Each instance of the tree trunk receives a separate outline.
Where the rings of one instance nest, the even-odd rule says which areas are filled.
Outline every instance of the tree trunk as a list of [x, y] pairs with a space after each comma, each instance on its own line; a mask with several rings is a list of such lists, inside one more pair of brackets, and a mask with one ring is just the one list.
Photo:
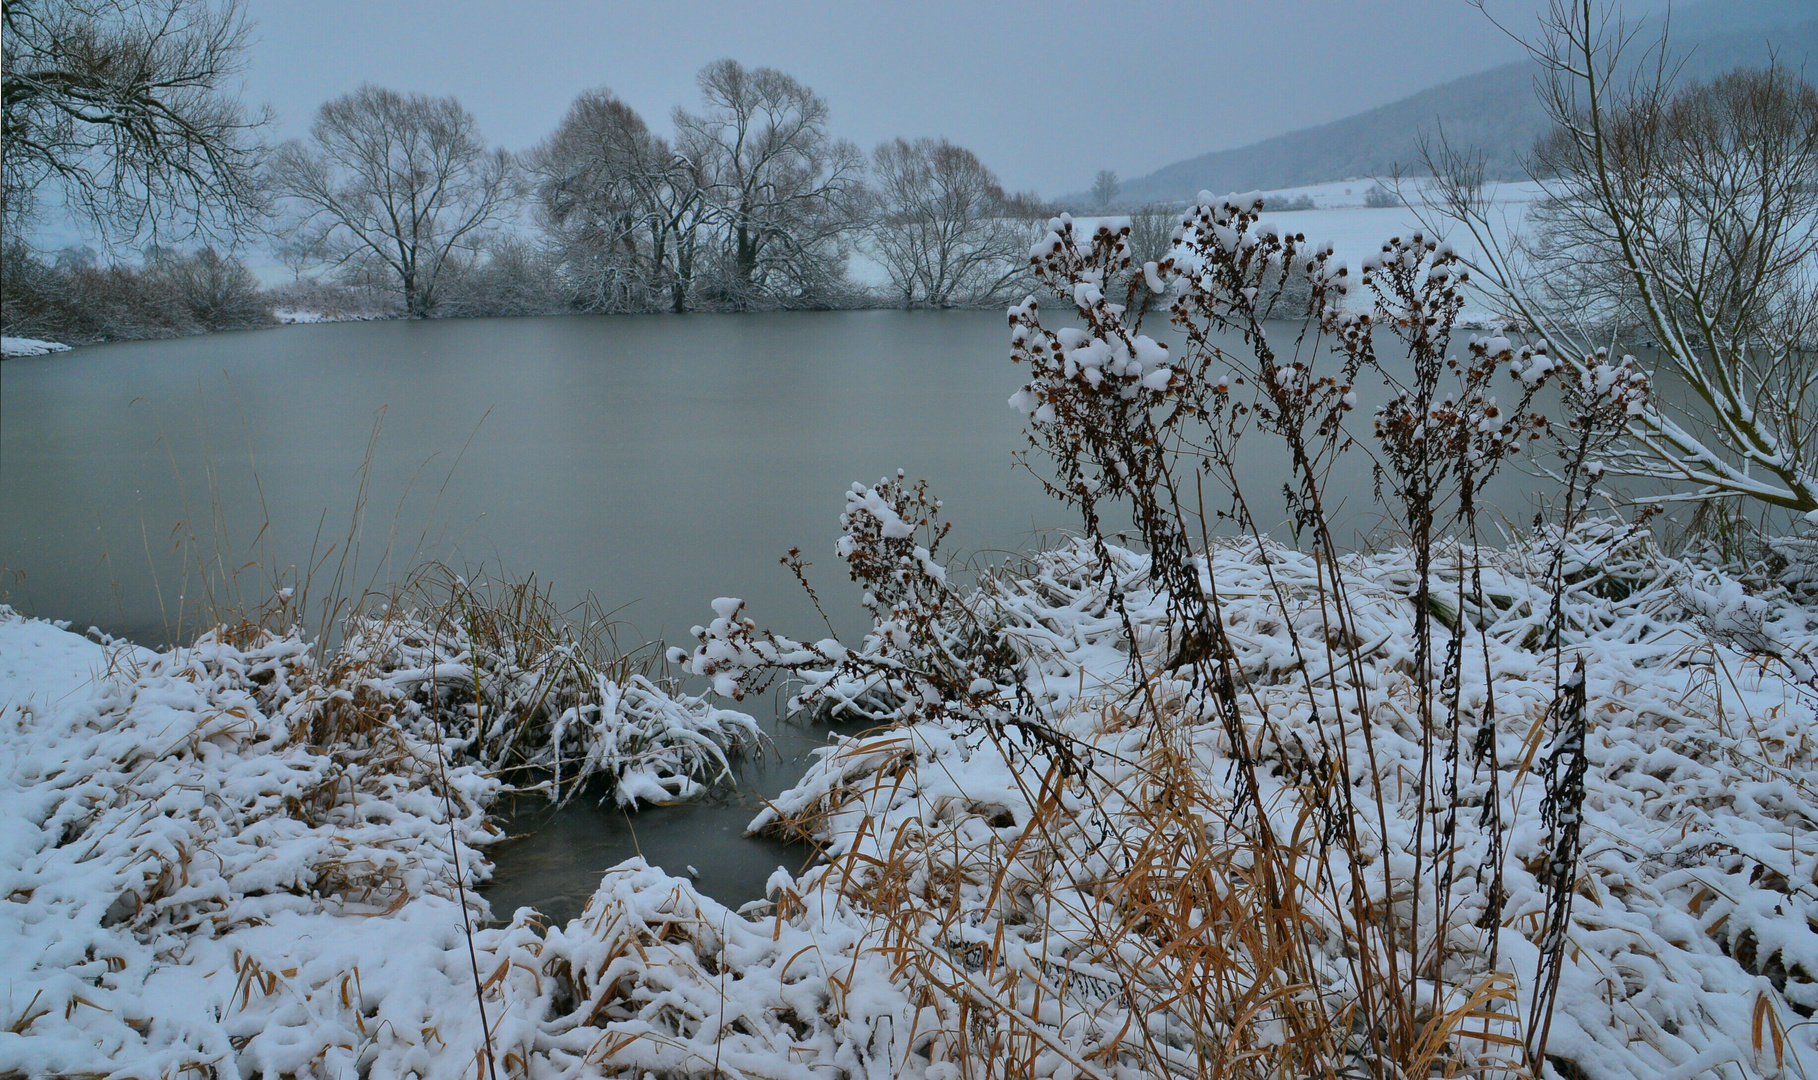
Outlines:
[[671, 310], [675, 313], [684, 313], [687, 309], [688, 294], [691, 282], [693, 253], [691, 241], [687, 244], [678, 244], [676, 256], [676, 271], [671, 283]]
[[735, 268], [739, 284], [748, 288], [752, 283], [755, 273], [757, 254], [757, 244], [746, 223], [741, 221], [736, 234], [736, 259]]
[[406, 302], [407, 317], [414, 319], [426, 317], [426, 305], [424, 301], [423, 292], [419, 287], [416, 275], [412, 273], [404, 273], [402, 277], [402, 284]]

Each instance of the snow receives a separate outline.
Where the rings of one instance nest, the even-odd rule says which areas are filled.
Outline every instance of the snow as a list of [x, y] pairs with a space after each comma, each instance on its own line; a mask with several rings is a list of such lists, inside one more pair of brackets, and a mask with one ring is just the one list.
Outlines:
[[490, 838], [480, 808], [498, 785], [469, 768], [441, 769], [427, 747], [411, 743], [345, 756], [304, 743], [293, 726], [315, 693], [303, 680], [305, 651], [280, 638], [237, 646], [206, 638], [192, 649], [160, 654], [100, 644], [0, 610], [0, 650], [7, 673], [0, 705], [0, 896], [0, 982], [12, 1031], [0, 1036], [0, 1071], [21, 1075], [172, 1074], [202, 1062], [228, 1062], [227, 1073], [292, 1071], [311, 1061], [338, 1072], [347, 1025], [324, 1011], [354, 970], [403, 1032], [422, 1032], [403, 992], [436, 970], [422, 951], [435, 941], [440, 964], [458, 920], [447, 808], [470, 881], [485, 868], [474, 847]]
[[272, 315], [280, 325], [305, 325], [325, 323], [371, 321], [381, 321], [392, 317], [384, 314], [360, 313], [325, 313], [320, 311], [286, 308], [275, 308]]
[[[1808, 730], [1814, 699], [1806, 657], [1818, 646], [1818, 619], [1782, 594], [1777, 600], [1748, 596], [1737, 581], [1663, 556], [1642, 541], [1598, 553], [1609, 537], [1574, 537], [1567, 657], [1585, 657], [1592, 712], [1584, 874], [1549, 1052], [1576, 1062], [1591, 1077], [1713, 1076], [1721, 1064], [1731, 1075], [1772, 1075], [1753, 1051], [1761, 1008], [1788, 1030], [1788, 1061], [1818, 1063], [1811, 1027], [1798, 1028], [1799, 1012], [1818, 1006], [1818, 900], [1803, 883], [1818, 862], [1818, 795], [1809, 784], [1818, 749]], [[925, 882], [975, 858], [977, 889], [959, 889], [955, 919], [942, 920], [936, 896], [921, 917], [995, 945], [996, 965], [1027, 972], [1058, 962], [1077, 975], [1110, 980], [1119, 965], [1094, 928], [1116, 923], [1115, 904], [1076, 883], [1104, 881], [1119, 874], [1128, 843], [1107, 840], [1092, 820], [1121, 820], [1138, 813], [1146, 772], [1140, 764], [1153, 735], [1121, 721], [1131, 658], [1114, 647], [1121, 626], [1095, 559], [1084, 545], [1042, 556], [1029, 575], [983, 597], [1030, 661], [1026, 690], [1090, 747], [1096, 765], [1080, 814], [1031, 836], [1045, 766], [984, 729], [935, 719], [853, 739], [824, 752], [805, 778], [753, 823], [764, 829], [798, 820], [813, 830], [835, 865], [809, 874], [792, 887], [809, 894], [858, 868], [879, 866], [910, 854], [901, 874]], [[1546, 617], [1545, 550], [1516, 548], [1485, 569], [1495, 610], [1480, 613], [1483, 649], [1462, 673], [1468, 709], [1482, 709], [1494, 673], [1503, 820], [1511, 826], [1501, 968], [1528, 994], [1537, 953], [1529, 937], [1542, 908], [1543, 888], [1529, 868], [1544, 862], [1539, 781], [1526, 766], [1554, 695], [1552, 656], [1530, 644]], [[1220, 547], [1206, 572], [1216, 580], [1253, 700], [1244, 722], [1268, 758], [1297, 746], [1326, 746], [1332, 735], [1293, 672], [1304, 663], [1290, 628], [1306, 636], [1322, 626], [1318, 586], [1323, 572], [1309, 556], [1267, 544]], [[1394, 699], [1410, 660], [1412, 561], [1405, 551], [1355, 557], [1344, 567], [1365, 638], [1363, 676], [1374, 695]], [[1145, 558], [1113, 550], [1150, 665], [1164, 659], [1166, 603], [1140, 585]], [[1483, 975], [1482, 894], [1471, 893], [1444, 924], [1459, 971]], [[1209, 720], [1182, 733], [1198, 784], [1225, 787], [1229, 747]], [[1391, 775], [1418, 775], [1420, 740], [1392, 713], [1378, 718], [1380, 767]], [[994, 906], [1005, 845], [1015, 842], [1021, 860], [1007, 878], [1032, 891], [1027, 905]], [[1385, 805], [1393, 847], [1412, 850], [1414, 815], [1406, 796]], [[1072, 1037], [1118, 1028], [1099, 1001], [1074, 1001], [1074, 1017], [1099, 1017]], [[1476, 867], [1485, 837], [1461, 826], [1460, 866]], [[878, 885], [860, 869], [857, 883], [836, 888], [852, 908]], [[1346, 986], [1348, 968], [1334, 956], [1327, 971], [1331, 987]], [[1375, 821], [1366, 786], [1356, 787], [1362, 820]], [[1018, 976], [1006, 976], [990, 993], [1014, 999]], [[1605, 600], [1610, 580], [1634, 587], [1622, 600]], [[1284, 812], [1293, 810], [1292, 788], [1272, 781]], [[1467, 799], [1483, 799], [1484, 777], [1469, 781]], [[1055, 1039], [1069, 1042], [1068, 1021], [1057, 1017]], [[912, 1016], [907, 994], [898, 1003], [899, 1025]], [[1434, 582], [1438, 593], [1456, 592], [1456, 577]]]
[[0, 338], [0, 356], [9, 357], [24, 357], [45, 355], [53, 353], [69, 351], [71, 347], [62, 343], [30, 338], [6, 336]]
[[[207, 634], [192, 646], [159, 653], [81, 636], [0, 607], [0, 1012], [0, 1075], [278, 1075], [459, 1076], [481, 1043], [465, 927], [482, 925], [490, 913], [471, 889], [491, 874], [481, 849], [499, 837], [485, 812], [502, 787], [489, 772], [459, 761], [461, 744], [426, 727], [400, 643], [354, 625], [349, 649], [324, 663], [300, 637], [246, 628]], [[654, 684], [631, 677], [616, 692], [643, 703], [582, 710], [566, 722], [593, 733], [588, 755], [615, 737], [627, 760], [594, 762], [636, 795], [676, 795], [673, 751], [637, 723], [642, 715], [691, 713]], [[524, 921], [475, 933], [482, 955], [514, 947], [532, 932]], [[724, 765], [704, 730], [684, 727], [674, 737]], [[429, 648], [406, 620], [392, 619], [404, 644]], [[371, 655], [390, 648], [392, 667]]]
[[[1413, 204], [1387, 208], [1366, 207], [1363, 194], [1375, 181], [1362, 179], [1231, 195], [1235, 201], [1244, 202], [1259, 198], [1277, 206], [1305, 195], [1315, 203], [1312, 210], [1288, 211], [1264, 210], [1251, 233], [1302, 234], [1317, 247], [1331, 249], [1333, 265], [1363, 266], [1380, 255], [1386, 239], [1426, 230], [1419, 218], [1425, 216], [1430, 224], [1439, 225], [1443, 236], [1467, 261], [1481, 258], [1483, 251], [1464, 230], [1447, 231], [1441, 216], [1427, 207], [1426, 180], [1403, 181], [1402, 193]], [[1497, 239], [1505, 240], [1520, 232], [1530, 205], [1545, 196], [1540, 184], [1527, 181], [1486, 184], [1488, 215]], [[1492, 327], [1500, 324], [1488, 309], [1473, 306], [1461, 314], [1458, 325], [1465, 327]], [[1102, 225], [1120, 223], [1128, 218], [1083, 216], [1074, 219], [1076, 234], [1089, 237]]]
[[67, 632], [67, 628], [42, 621], [21, 619], [8, 609], [0, 605], [0, 707], [50, 709], [92, 691], [98, 678], [112, 666], [102, 644]]
[[[901, 628], [945, 579], [923, 564], [913, 585], [877, 603], [878, 631], [848, 655], [827, 643], [790, 652], [755, 634], [737, 599], [722, 598], [701, 645], [744, 676], [764, 663], [887, 662], [897, 682], [822, 679], [822, 701], [909, 721], [836, 742], [752, 826], [813, 831], [834, 861], [771, 879], [769, 899], [736, 912], [637, 858], [610, 869], [580, 919], [547, 928], [528, 908], [495, 926], [470, 886], [488, 877], [486, 809], [499, 783], [404, 725], [326, 745], [310, 731], [361, 701], [326, 688], [304, 642], [272, 634], [209, 635], [190, 648], [151, 654], [0, 612], [0, 846], [0, 1072], [17, 1074], [411, 1076], [470, 1076], [482, 1047], [476, 969], [501, 1075], [554, 1079], [620, 1072], [947, 1077], [988, 1065], [967, 1048], [980, 1009], [1013, 1025], [1052, 1075], [1137, 1075], [1167, 1060], [1190, 1065], [1194, 1035], [1125, 975], [1131, 962], [1170, 962], [1142, 933], [1103, 938], [1116, 899], [1081, 884], [1115, 875], [1133, 840], [1101, 831], [1151, 805], [1153, 732], [1126, 717], [1131, 657], [1110, 589], [1125, 595], [1137, 648], [1153, 666], [1168, 648], [1166, 599], [1148, 588], [1144, 556], [1072, 543], [1039, 555], [966, 598], [1016, 649], [1019, 689], [1092, 754], [1094, 770], [1043, 810], [1046, 753], [915, 695]], [[1567, 542], [1566, 656], [1585, 658], [1591, 716], [1587, 845], [1551, 1048], [1594, 1078], [1775, 1074], [1750, 1043], [1763, 1008], [1783, 1028], [1789, 1067], [1818, 1065], [1818, 1045], [1794, 1011], [1818, 1006], [1818, 899], [1805, 884], [1818, 862], [1810, 674], [1818, 621], [1794, 596], [1667, 557], [1631, 534], [1590, 531]], [[1528, 993], [1544, 836], [1530, 750], [1554, 694], [1552, 653], [1533, 644], [1548, 610], [1546, 537], [1490, 557], [1461, 681], [1468, 714], [1495, 688], [1501, 812], [1511, 827], [1501, 968]], [[1313, 743], [1323, 716], [1303, 691], [1299, 645], [1320, 623], [1320, 565], [1278, 545], [1219, 545], [1205, 564], [1249, 687], [1243, 723], [1267, 757]], [[1409, 661], [1413, 560], [1402, 550], [1347, 559], [1360, 676], [1381, 700], [1394, 701]], [[1168, 744], [1182, 747], [1192, 784], [1226, 798], [1228, 747], [1218, 723], [1184, 713]], [[1484, 967], [1479, 895], [1467, 873], [1444, 930], [1462, 975]], [[847, 536], [929, 550], [914, 537], [883, 536], [906, 505], [865, 487], [849, 499]], [[1378, 718], [1377, 749], [1390, 773], [1418, 769], [1419, 741], [1391, 711]], [[1392, 847], [1408, 846], [1413, 810], [1392, 785], [1383, 808]], [[1462, 822], [1460, 866], [1475, 867], [1485, 838]], [[997, 676], [966, 681], [969, 698], [1005, 701]], [[1349, 970], [1337, 952], [1321, 961], [1341, 993]], [[1271, 779], [1269, 797], [1290, 809], [1293, 785]], [[1436, 595], [1459, 587], [1442, 569]], [[1362, 819], [1377, 820], [1364, 784]]]

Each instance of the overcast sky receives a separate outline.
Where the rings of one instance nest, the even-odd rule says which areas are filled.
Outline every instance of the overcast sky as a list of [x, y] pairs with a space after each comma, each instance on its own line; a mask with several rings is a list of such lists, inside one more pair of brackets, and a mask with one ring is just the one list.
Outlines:
[[[1189, 0], [1148, 3], [1089, 3], [1073, 0], [983, 4], [942, 0], [751, 3], [606, 3], [552, 0], [249, 0], [256, 38], [245, 69], [246, 96], [278, 110], [281, 136], [302, 135], [319, 103], [368, 80], [394, 89], [456, 95], [478, 118], [486, 136], [512, 150], [524, 149], [551, 131], [577, 92], [609, 86], [665, 134], [673, 106], [696, 104], [694, 75], [703, 64], [723, 56], [787, 71], [828, 98], [836, 131], [866, 149], [892, 136], [944, 136], [975, 150], [1008, 186], [1053, 195], [1086, 187], [1100, 167], [1135, 177], [1173, 161], [1334, 119], [1518, 57], [1519, 49], [1466, 0]], [[1487, 0], [1497, 19], [1527, 32], [1544, 0]], [[1661, 0], [1630, 0], [1631, 11], [1662, 6]]]

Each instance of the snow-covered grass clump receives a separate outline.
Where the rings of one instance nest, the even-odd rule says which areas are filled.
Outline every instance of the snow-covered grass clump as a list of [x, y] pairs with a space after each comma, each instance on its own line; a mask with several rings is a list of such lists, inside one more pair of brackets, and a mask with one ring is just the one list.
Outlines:
[[284, 307], [273, 308], [273, 317], [280, 325], [310, 325], [324, 323], [375, 321], [396, 317], [387, 313], [335, 311], [328, 312], [313, 310]]
[[[753, 719], [681, 694], [628, 660], [602, 666], [575, 635], [546, 622], [545, 597], [521, 587], [483, 596], [461, 582], [445, 606], [375, 608], [351, 620], [334, 651], [251, 622], [221, 628], [164, 653], [90, 640], [0, 609], [0, 992], [0, 1075], [460, 1075], [486, 1041], [476, 1013], [468, 933], [487, 919], [485, 904], [469, 890], [491, 872], [480, 849], [499, 837], [486, 809], [508, 785], [567, 797], [589, 780], [604, 782], [622, 803], [682, 799], [725, 777], [727, 749], [758, 737]], [[482, 949], [529, 936], [524, 922], [476, 933]], [[287, 626], [292, 594], [287, 589], [268, 621]]]
[[528, 583], [473, 583], [438, 566], [416, 574], [402, 595], [361, 611], [345, 621], [344, 636], [330, 663], [337, 673], [373, 672], [386, 690], [408, 704], [398, 719], [423, 738], [449, 740], [458, 758], [478, 761], [518, 791], [537, 789], [559, 801], [571, 798], [590, 782], [604, 782], [620, 805], [685, 801], [730, 777], [727, 751], [756, 744], [763, 738], [754, 717], [684, 692], [654, 671], [650, 659], [619, 652], [603, 614], [559, 611], [549, 595]]
[[58, 352], [70, 351], [71, 346], [58, 342], [22, 337], [5, 336], [0, 338], [0, 356], [9, 357], [24, 357], [45, 355]]
[[[494, 838], [483, 815], [499, 784], [471, 765], [444, 765], [437, 749], [387, 723], [386, 696], [373, 685], [327, 686], [299, 639], [265, 635], [233, 641], [211, 634], [187, 649], [163, 653], [98, 644], [0, 610], [0, 654], [60, 657], [44, 682], [10, 671], [0, 709], [0, 879], [6, 1030], [0, 1033], [0, 1071], [15, 1075], [173, 1075], [214, 1068], [226, 1076], [349, 1069], [362, 1052], [360, 1029], [414, 1042], [428, 1038], [410, 995], [452, 944], [461, 925], [456, 859], [470, 884], [487, 866], [475, 849]], [[335, 726], [333, 741], [311, 739], [310, 727], [326, 721]]]

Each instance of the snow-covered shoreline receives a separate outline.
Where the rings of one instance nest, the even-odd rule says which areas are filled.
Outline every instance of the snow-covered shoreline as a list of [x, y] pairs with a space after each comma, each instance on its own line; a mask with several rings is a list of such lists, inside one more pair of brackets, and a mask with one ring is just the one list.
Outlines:
[[0, 338], [0, 357], [30, 357], [70, 351], [71, 346], [58, 342], [31, 338], [7, 336]]
[[[0, 972], [11, 1029], [0, 1027], [0, 1072], [259, 1075], [470, 1076], [483, 1045], [475, 966], [501, 1075], [549, 1078], [625, 1070], [814, 1078], [828, 1072], [947, 1080], [986, 1067], [979, 1045], [1023, 1047], [1043, 1075], [1138, 1076], [1193, 1050], [1192, 1033], [1150, 1013], [1150, 1051], [1128, 1041], [1130, 1010], [1156, 1008], [1120, 961], [1159, 947], [1141, 928], [1105, 953], [1106, 897], [1094, 889], [1143, 836], [1106, 837], [1103, 821], [1140, 821], [1164, 746], [1214, 805], [1232, 781], [1219, 725], [1185, 715], [1165, 733], [1126, 714], [1130, 658], [1090, 551], [1077, 545], [1045, 554], [983, 597], [1025, 660], [1023, 686], [1098, 765], [1079, 791], [1050, 804], [1043, 753], [981, 728], [934, 717], [837, 742], [753, 827], [804, 829], [823, 841], [832, 860], [796, 879], [779, 871], [766, 901], [735, 912], [637, 859], [609, 870], [582, 918], [550, 928], [528, 909], [483, 930], [486, 814], [498, 782], [403, 728], [369, 727], [323, 742], [321, 701], [301, 642], [281, 637], [206, 637], [192, 648], [157, 654], [0, 613]], [[1551, 1051], [1593, 1077], [1776, 1076], [1772, 1031], [1781, 1030], [1786, 1069], [1818, 1064], [1818, 1044], [1800, 1016], [1818, 1005], [1818, 900], [1808, 882], [1818, 861], [1810, 662], [1818, 653], [1818, 619], [1787, 593], [1753, 595], [1734, 579], [1626, 541], [1577, 573], [1565, 599], [1569, 656], [1585, 658], [1592, 717], [1586, 851]], [[1555, 685], [1552, 653], [1534, 643], [1549, 600], [1520, 548], [1492, 559], [1463, 682], [1468, 704], [1496, 688], [1502, 812], [1513, 827], [1500, 967], [1522, 995], [1533, 970], [1541, 796], [1530, 766]], [[1245, 719], [1267, 758], [1285, 763], [1317, 733], [1289, 635], [1318, 622], [1320, 570], [1309, 556], [1278, 548], [1228, 544], [1209, 563], [1253, 698]], [[1363, 641], [1359, 669], [1392, 710], [1408, 659], [1412, 563], [1394, 550], [1347, 563]], [[1146, 590], [1144, 557], [1113, 550], [1143, 651], [1166, 648], [1166, 600]], [[1461, 975], [1486, 973], [1470, 873], [1448, 925]], [[1404, 721], [1379, 718], [1379, 749], [1397, 759], [1419, 751]], [[1463, 824], [1461, 866], [1477, 866], [1482, 835]], [[1398, 846], [1410, 807], [1393, 799], [1383, 807]], [[1346, 964], [1337, 952], [1321, 960], [1343, 994]], [[1287, 807], [1292, 781], [1281, 772], [1267, 783]]]

